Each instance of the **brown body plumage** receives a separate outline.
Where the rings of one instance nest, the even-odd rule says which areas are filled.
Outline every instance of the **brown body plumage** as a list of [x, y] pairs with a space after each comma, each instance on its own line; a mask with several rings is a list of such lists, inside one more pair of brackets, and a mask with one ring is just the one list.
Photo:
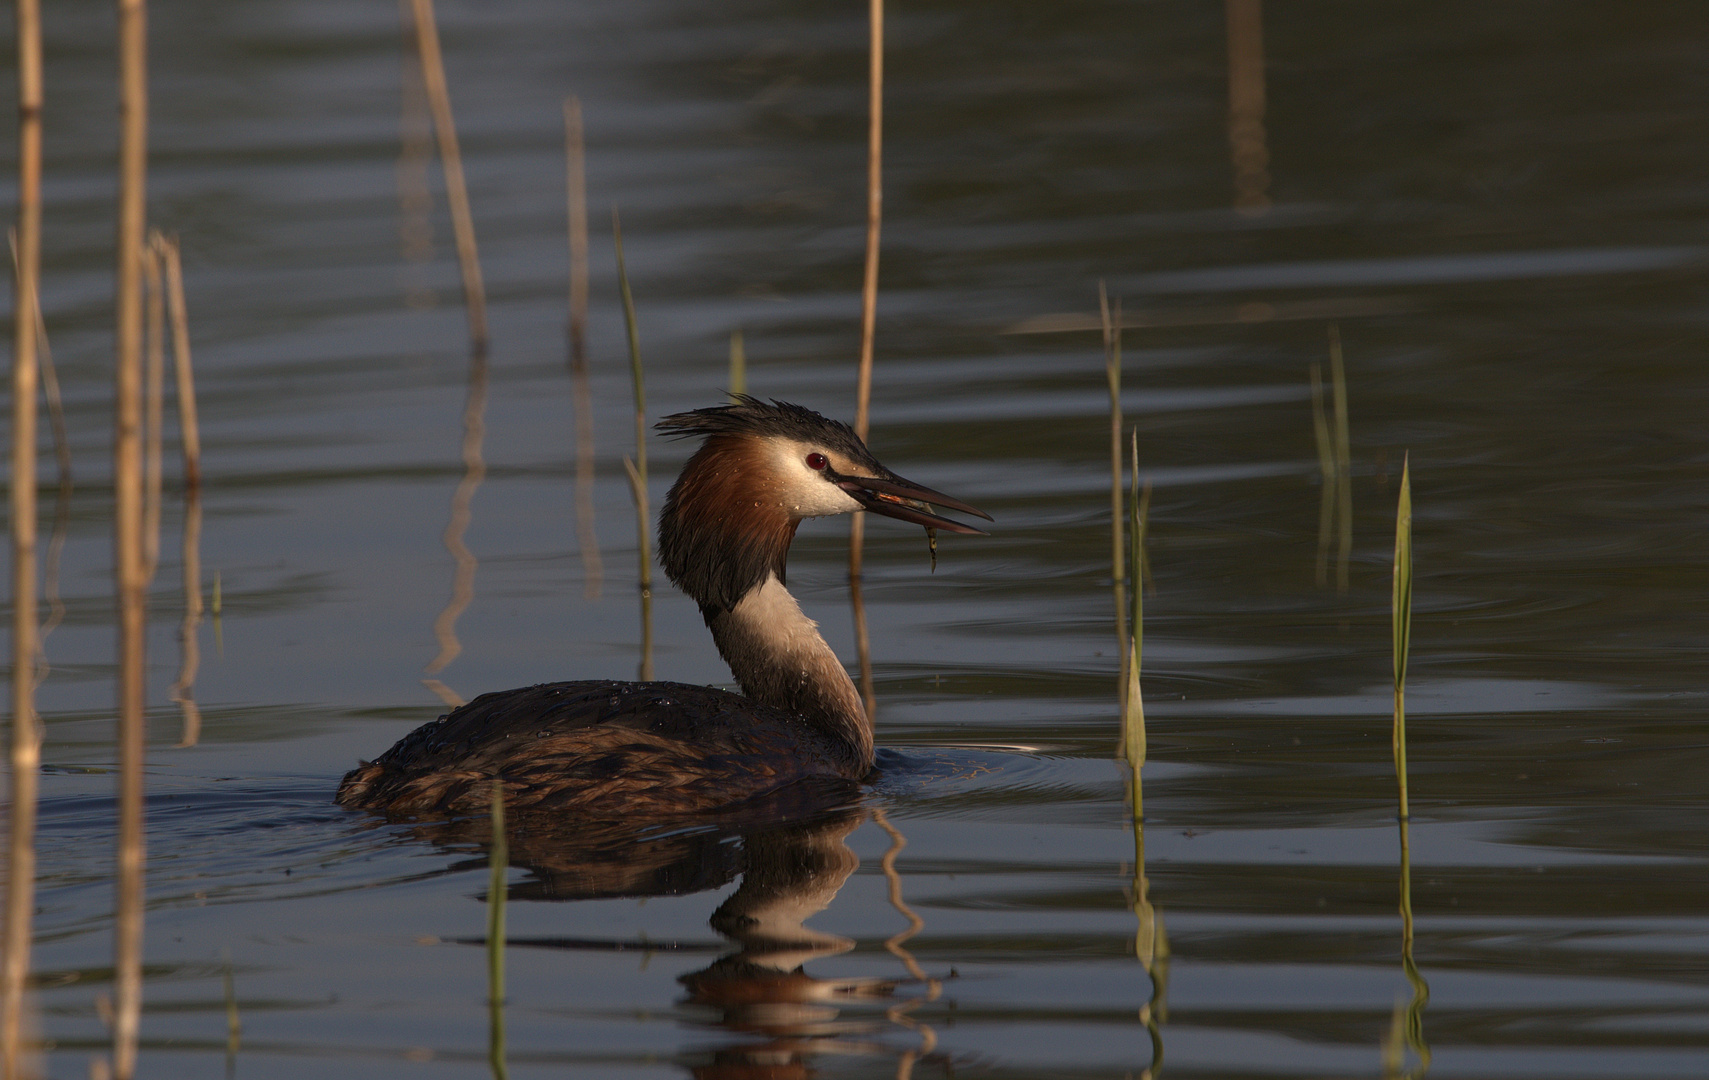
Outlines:
[[706, 437], [668, 494], [659, 524], [660, 560], [671, 580], [697, 601], [717, 646], [746, 695], [670, 682], [566, 681], [488, 694], [411, 733], [378, 759], [347, 773], [336, 797], [345, 806], [405, 814], [474, 812], [490, 805], [492, 779], [502, 780], [509, 806], [599, 814], [655, 815], [721, 809], [800, 783], [859, 782], [873, 766], [873, 735], [862, 702], [840, 663], [784, 587], [787, 552], [801, 519], [864, 509], [951, 532], [979, 532], [931, 512], [930, 503], [986, 517], [968, 505], [896, 476], [876, 461], [849, 428], [798, 406], [743, 398], [738, 404], [668, 416], [658, 427], [679, 435]]

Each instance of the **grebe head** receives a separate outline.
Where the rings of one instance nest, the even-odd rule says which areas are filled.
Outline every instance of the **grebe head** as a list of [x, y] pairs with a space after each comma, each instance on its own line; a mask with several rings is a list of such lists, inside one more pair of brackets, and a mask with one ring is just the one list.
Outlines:
[[960, 501], [900, 477], [878, 462], [851, 428], [800, 406], [743, 396], [734, 404], [665, 416], [656, 427], [678, 437], [705, 436], [667, 496], [660, 520], [660, 559], [670, 579], [698, 601], [706, 616], [730, 609], [771, 574], [784, 581], [787, 550], [801, 519], [865, 510], [947, 532], [979, 535], [982, 531], [932, 512], [935, 505], [991, 520], [988, 515]]

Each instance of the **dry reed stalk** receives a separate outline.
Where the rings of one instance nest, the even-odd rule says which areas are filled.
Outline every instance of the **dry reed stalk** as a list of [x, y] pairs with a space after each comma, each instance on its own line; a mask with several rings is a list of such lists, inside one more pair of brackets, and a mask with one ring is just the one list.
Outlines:
[[[169, 315], [173, 338], [174, 366], [185, 488], [190, 491], [199, 488], [201, 482], [199, 424], [188, 328], [187, 307], [183, 283], [180, 246], [176, 236], [163, 237], [160, 248], [164, 261]], [[199, 595], [196, 606], [200, 610]]]
[[[420, 310], [437, 306], [437, 296], [422, 268], [434, 255], [433, 201], [428, 179], [432, 140], [432, 121], [421, 69], [419, 50], [406, 50], [402, 58], [400, 109], [400, 145], [395, 174], [399, 209], [400, 256], [405, 265], [400, 276], [406, 308]], [[410, 0], [399, 0], [403, 31], [413, 38], [414, 15]]]
[[[49, 606], [49, 615], [37, 631], [34, 686], [39, 689], [49, 673], [45, 647], [47, 638], [63, 623], [66, 609], [59, 592], [60, 562], [69, 529], [70, 498], [72, 491], [71, 457], [61, 394], [40, 303], [38, 265], [37, 284], [33, 289], [35, 304], [33, 319], [37, 367], [44, 398], [47, 403], [57, 468], [57, 486], [53, 529], [43, 569], [41, 594]], [[17, 228], [7, 230], [15, 277], [21, 273]]]
[[[862, 576], [851, 573], [849, 581], [851, 609], [853, 621], [857, 654], [858, 684], [862, 699], [869, 721], [876, 718], [876, 695], [867, 618], [864, 601]], [[850, 541], [861, 539], [857, 536]], [[856, 513], [857, 519], [863, 515]]]
[[639, 537], [638, 554], [642, 567], [642, 580], [639, 585], [641, 635], [640, 661], [638, 667], [638, 680], [649, 681], [654, 677], [653, 658], [652, 593], [650, 588], [649, 547], [647, 536], [648, 505], [646, 477], [627, 454], [623, 456], [623, 463], [630, 483], [632, 496], [637, 508]]
[[585, 339], [588, 304], [588, 237], [585, 165], [585, 137], [580, 99], [572, 95], [563, 102], [566, 156], [566, 187], [568, 238], [570, 264], [569, 283], [569, 328], [572, 367], [585, 364]]
[[144, 522], [143, 526], [145, 579], [152, 582], [158, 567], [162, 505], [163, 463], [163, 421], [165, 314], [166, 308], [163, 272], [162, 237], [158, 230], [150, 230], [144, 249], [145, 317], [144, 465]]
[[733, 404], [747, 392], [746, 381], [746, 367], [745, 344], [742, 330], [738, 328], [731, 332], [729, 356], [729, 380], [728, 391]]
[[1263, 214], [1272, 205], [1268, 192], [1270, 181], [1265, 121], [1266, 101], [1262, 23], [1262, 0], [1227, 0], [1229, 84], [1229, 133], [1234, 174], [1235, 208], [1245, 215]]
[[1330, 324], [1329, 332], [1334, 420], [1334, 438], [1337, 485], [1337, 509], [1339, 524], [1337, 587], [1339, 592], [1346, 593], [1350, 583], [1350, 560], [1352, 544], [1352, 504], [1348, 400], [1341, 342], [1338, 324]]
[[588, 233], [585, 170], [585, 143], [580, 100], [573, 95], [564, 101], [566, 153], [566, 186], [569, 256], [569, 356], [573, 387], [576, 440], [576, 526], [584, 573], [584, 597], [598, 599], [602, 589], [603, 564], [595, 527], [594, 483], [595, 479], [595, 449], [592, 401], [586, 355], [586, 334], [588, 295]]
[[[883, 0], [869, 0], [869, 109], [867, 195], [867, 224], [862, 301], [861, 346], [857, 383], [857, 400], [854, 429], [863, 442], [869, 433], [869, 416], [875, 336], [882, 209], [882, 124], [884, 41], [883, 30]], [[851, 573], [859, 574], [859, 548], [856, 544], [851, 559]], [[862, 518], [857, 514], [854, 519], [857, 530]]]
[[143, 795], [146, 598], [146, 576], [143, 539], [142, 402], [143, 290], [148, 108], [146, 54], [146, 8], [143, 0], [118, 0], [120, 130], [116, 313], [116, 407], [113, 472], [115, 493], [115, 568], [119, 632], [118, 739], [119, 758], [113, 1075], [119, 1080], [130, 1080], [135, 1070], [140, 1019], [144, 865]]
[[423, 83], [427, 94], [437, 136], [467, 307], [472, 349], [479, 354], [484, 354], [489, 343], [484, 289], [456, 131], [447, 86], [432, 0], [411, 0]]
[[[62, 398], [40, 302], [38, 265], [35, 276], [37, 284], [31, 288], [35, 306], [33, 314], [36, 358], [42, 393], [48, 407], [53, 444], [61, 486], [69, 484], [71, 472], [71, 458]], [[15, 275], [20, 273], [17, 227], [8, 228], [9, 245]]]
[[181, 559], [185, 611], [180, 626], [181, 663], [179, 673], [170, 691], [170, 699], [179, 704], [183, 716], [179, 748], [197, 745], [201, 728], [201, 713], [192, 693], [199, 666], [199, 624], [203, 609], [200, 588], [200, 540], [202, 520], [199, 424], [192, 363], [180, 247], [176, 237], [157, 234], [157, 249], [163, 265], [168, 312], [172, 334], [176, 397], [178, 405], [185, 504]]
[[440, 651], [424, 670], [423, 684], [453, 709], [464, 704], [464, 700], [435, 677], [459, 655], [462, 647], [455, 631], [456, 622], [472, 601], [478, 560], [463, 540], [472, 518], [472, 501], [486, 474], [484, 459], [484, 412], [487, 395], [488, 369], [484, 353], [472, 354], [463, 424], [462, 455], [465, 471], [454, 494], [450, 518], [442, 538], [443, 543], [455, 562], [452, 592], [447, 604], [437, 617], [433, 628]]
[[1112, 513], [1112, 582], [1116, 611], [1116, 627], [1121, 670], [1118, 693], [1125, 705], [1128, 672], [1127, 598], [1124, 587], [1126, 554], [1123, 538], [1122, 430], [1123, 420], [1121, 405], [1121, 355], [1120, 302], [1111, 303], [1104, 282], [1099, 283], [1099, 299], [1110, 406], [1111, 499]]
[[[861, 347], [857, 379], [857, 396], [854, 430], [863, 443], [869, 435], [871, 386], [875, 343], [882, 209], [882, 145], [884, 43], [883, 0], [869, 0], [869, 107], [867, 197], [867, 227], [863, 274]], [[863, 604], [854, 605], [855, 636], [862, 694], [869, 720], [875, 716], [876, 706], [869, 639]], [[857, 583], [863, 574], [865, 514], [857, 513], [851, 516], [849, 570], [852, 589], [858, 593]]]
[[648, 469], [646, 451], [646, 405], [644, 376], [633, 297], [626, 270], [619, 211], [614, 205], [612, 213], [614, 242], [621, 298], [623, 304], [633, 390], [636, 446], [636, 457], [632, 460], [625, 455], [624, 463], [637, 513], [638, 586], [640, 591], [642, 624], [642, 653], [638, 677], [645, 682], [653, 677], [652, 648], [650, 518], [648, 492]]
[[19, 92], [19, 162], [12, 386], [13, 422], [11, 456], [12, 592], [13, 613], [11, 791], [3, 942], [4, 956], [0, 960], [0, 1067], [6, 1080], [18, 1079], [24, 1066], [25, 1004], [31, 953], [36, 859], [34, 846], [40, 762], [40, 730], [35, 708], [35, 667], [37, 662], [36, 521], [37, 324], [30, 314], [39, 312], [42, 126], [41, 22], [37, 0], [19, 0], [16, 10]]
[[201, 715], [194, 697], [194, 684], [199, 668], [199, 649], [198, 630], [202, 612], [200, 588], [200, 539], [202, 519], [201, 492], [199, 487], [187, 486], [184, 492], [185, 503], [181, 555], [184, 602], [184, 612], [180, 627], [181, 664], [177, 678], [169, 691], [170, 700], [180, 705], [182, 726], [178, 749], [197, 745], [201, 728]]

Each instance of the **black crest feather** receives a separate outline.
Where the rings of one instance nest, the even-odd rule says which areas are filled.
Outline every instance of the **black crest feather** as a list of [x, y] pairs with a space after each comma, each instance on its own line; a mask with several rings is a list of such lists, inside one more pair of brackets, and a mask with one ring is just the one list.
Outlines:
[[737, 395], [737, 403], [693, 410], [664, 417], [655, 424], [656, 429], [674, 438], [722, 435], [775, 436], [822, 443], [874, 468], [881, 468], [863, 442], [848, 425], [801, 406], [774, 399], [769, 403], [748, 395]]

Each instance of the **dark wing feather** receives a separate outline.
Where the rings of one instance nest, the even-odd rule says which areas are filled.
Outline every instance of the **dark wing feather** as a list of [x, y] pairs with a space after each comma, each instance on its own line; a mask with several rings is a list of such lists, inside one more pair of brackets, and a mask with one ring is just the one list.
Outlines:
[[735, 804], [806, 778], [839, 776], [854, 779], [817, 731], [800, 718], [725, 691], [679, 683], [584, 681], [548, 684], [488, 694], [407, 735], [381, 757], [350, 772], [341, 785], [337, 800], [345, 806], [404, 813], [483, 812], [490, 806], [492, 779], [504, 781], [507, 805], [641, 815], [703, 811]]

